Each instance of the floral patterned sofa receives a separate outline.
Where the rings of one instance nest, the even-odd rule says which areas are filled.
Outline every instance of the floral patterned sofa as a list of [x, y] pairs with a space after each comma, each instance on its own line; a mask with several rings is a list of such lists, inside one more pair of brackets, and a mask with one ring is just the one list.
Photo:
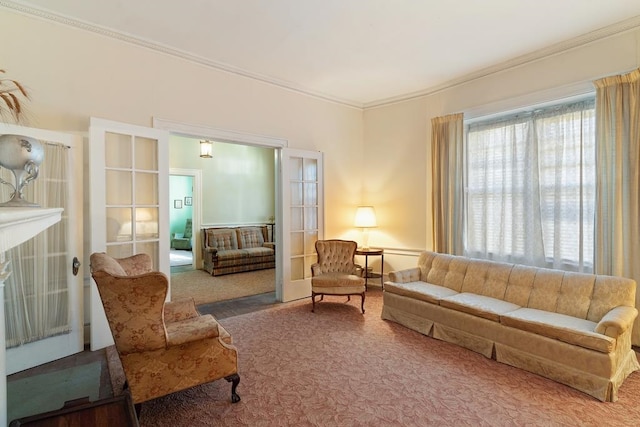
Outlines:
[[627, 278], [577, 273], [481, 260], [424, 251], [419, 258], [417, 267], [391, 273], [384, 287], [382, 318], [399, 323], [423, 334], [467, 348], [503, 363], [535, 373], [572, 387], [603, 401], [617, 401], [617, 391], [627, 376], [640, 368], [636, 355], [631, 346], [631, 331], [638, 312], [635, 306], [636, 282]]
[[275, 244], [268, 241], [268, 226], [263, 226], [219, 227], [205, 228], [201, 230], [202, 236], [202, 254], [204, 262], [204, 269], [214, 276], [263, 269], [275, 268]]

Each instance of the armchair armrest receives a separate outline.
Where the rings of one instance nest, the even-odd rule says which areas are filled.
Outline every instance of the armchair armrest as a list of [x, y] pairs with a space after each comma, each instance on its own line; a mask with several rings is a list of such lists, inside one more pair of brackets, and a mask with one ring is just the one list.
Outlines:
[[634, 307], [626, 306], [619, 306], [609, 311], [600, 321], [596, 326], [595, 331], [597, 333], [603, 334], [612, 338], [616, 338], [632, 327], [634, 321], [638, 314], [638, 310]]
[[167, 346], [174, 346], [184, 344], [209, 338], [214, 338], [219, 336], [218, 322], [210, 315], [204, 315], [186, 319], [166, 325], [167, 342]]
[[311, 265], [312, 276], [316, 276], [322, 273], [321, 272], [321, 271], [319, 263], [315, 263]]
[[420, 280], [420, 269], [416, 267], [408, 269], [403, 270], [389, 272], [389, 281], [399, 283], [406, 283]]
[[165, 323], [170, 323], [179, 321], [199, 316], [200, 314], [197, 310], [193, 297], [174, 301], [166, 302], [164, 308], [164, 319]]

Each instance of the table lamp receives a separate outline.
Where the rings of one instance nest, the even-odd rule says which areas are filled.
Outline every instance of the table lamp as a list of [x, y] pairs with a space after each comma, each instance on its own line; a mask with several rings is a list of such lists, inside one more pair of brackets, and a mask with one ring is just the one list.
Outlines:
[[362, 228], [363, 238], [362, 249], [369, 249], [368, 242], [368, 238], [369, 228], [377, 227], [376, 215], [373, 206], [359, 206], [356, 211], [354, 223], [355, 227]]

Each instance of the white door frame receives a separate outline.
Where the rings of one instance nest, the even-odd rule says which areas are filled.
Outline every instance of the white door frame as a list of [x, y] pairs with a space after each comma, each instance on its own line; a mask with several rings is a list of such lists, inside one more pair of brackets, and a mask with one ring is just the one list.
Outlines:
[[[279, 152], [284, 148], [288, 148], [288, 140], [280, 138], [259, 135], [239, 132], [180, 122], [153, 117], [153, 128], [164, 130], [171, 134], [180, 135], [195, 138], [204, 138], [224, 142], [249, 145], [276, 149], [277, 153], [277, 159], [281, 157]], [[274, 183], [276, 195], [276, 223], [282, 224], [281, 209], [282, 198], [280, 192], [281, 172], [281, 165], [275, 169], [276, 178]], [[282, 295], [283, 279], [283, 259], [281, 250], [276, 250], [276, 295]], [[274, 238], [277, 248], [282, 246], [281, 234], [282, 226], [280, 226]]]
[[202, 181], [202, 170], [196, 169], [170, 168], [170, 175], [183, 176], [189, 176], [193, 178], [192, 219], [192, 234], [193, 238], [192, 251], [192, 267], [196, 269], [202, 267], [202, 255], [199, 249], [201, 245], [200, 241], [201, 237], [199, 232], [202, 222], [202, 199], [201, 195]]
[[83, 194], [82, 164], [83, 160], [83, 145], [82, 138], [78, 135], [1, 123], [0, 128], [2, 134], [18, 134], [67, 145], [71, 148], [68, 170], [71, 175], [69, 179], [69, 202], [70, 209], [62, 214], [68, 216], [68, 244], [67, 251], [68, 255], [67, 264], [69, 283], [69, 308], [70, 312], [69, 323], [70, 329], [68, 333], [43, 339], [6, 350], [6, 374], [11, 374], [83, 351], [84, 345], [84, 330], [83, 277], [82, 270], [75, 276], [71, 273], [72, 267], [71, 257], [77, 256], [82, 263], [83, 253], [83, 207], [76, 196]]

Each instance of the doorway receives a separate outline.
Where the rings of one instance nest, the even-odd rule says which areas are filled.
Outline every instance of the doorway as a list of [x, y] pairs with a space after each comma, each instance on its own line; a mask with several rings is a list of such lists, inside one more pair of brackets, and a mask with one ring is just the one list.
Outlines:
[[170, 243], [170, 266], [173, 273], [175, 267], [187, 267], [195, 268], [195, 259], [194, 255], [195, 249], [194, 229], [193, 222], [194, 217], [193, 210], [194, 182], [193, 173], [185, 174], [171, 171], [169, 182], [169, 195], [170, 205], [169, 209]]

